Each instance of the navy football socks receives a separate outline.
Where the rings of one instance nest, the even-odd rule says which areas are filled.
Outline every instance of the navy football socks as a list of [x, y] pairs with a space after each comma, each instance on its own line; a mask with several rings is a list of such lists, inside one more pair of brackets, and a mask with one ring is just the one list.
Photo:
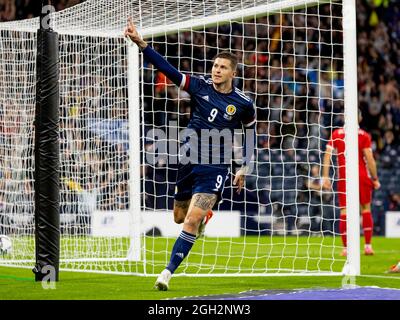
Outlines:
[[188, 255], [195, 241], [197, 235], [193, 235], [182, 230], [181, 234], [180, 235], [177, 239], [172, 250], [170, 262], [166, 268], [173, 274], [187, 255]]

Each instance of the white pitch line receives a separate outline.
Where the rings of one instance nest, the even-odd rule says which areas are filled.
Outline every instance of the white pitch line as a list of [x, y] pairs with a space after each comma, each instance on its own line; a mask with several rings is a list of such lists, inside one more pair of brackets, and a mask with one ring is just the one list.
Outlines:
[[390, 279], [395, 279], [400, 280], [400, 276], [396, 277], [398, 276], [385, 276], [381, 275], [383, 276], [375, 275], [358, 275], [357, 277], [375, 278]]

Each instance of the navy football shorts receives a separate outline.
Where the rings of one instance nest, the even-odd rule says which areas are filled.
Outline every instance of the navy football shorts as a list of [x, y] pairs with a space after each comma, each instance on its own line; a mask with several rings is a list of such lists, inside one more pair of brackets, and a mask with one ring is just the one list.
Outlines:
[[217, 194], [217, 203], [220, 202], [225, 183], [229, 176], [230, 168], [227, 166], [217, 166], [196, 164], [192, 164], [179, 164], [175, 190], [175, 194], [174, 199], [178, 201], [190, 200], [193, 194], [198, 193]]

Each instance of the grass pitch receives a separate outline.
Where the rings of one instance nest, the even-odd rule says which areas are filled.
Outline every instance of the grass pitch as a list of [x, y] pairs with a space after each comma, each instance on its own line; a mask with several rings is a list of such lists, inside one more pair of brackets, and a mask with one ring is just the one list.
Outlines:
[[[104, 299], [108, 300], [117, 299], [150, 300], [228, 294], [236, 294], [240, 292], [252, 290], [315, 288], [341, 288], [343, 276], [282, 276], [242, 277], [235, 275], [231, 277], [175, 277], [171, 280], [169, 292], [158, 292], [153, 289], [155, 277], [99, 274], [60, 271], [60, 280], [56, 285], [56, 289], [44, 289], [41, 283], [34, 282], [33, 274], [30, 269], [25, 269], [6, 267], [0, 267], [0, 299]], [[223, 255], [224, 249], [223, 241], [219, 243], [220, 248], [216, 249], [216, 242], [211, 239], [206, 239], [197, 243], [192, 255], [188, 258], [189, 264], [182, 266], [188, 273], [200, 260], [202, 264], [210, 264], [225, 265], [232, 268], [240, 262], [241, 268], [258, 269], [265, 267], [272, 271], [277, 268], [289, 269], [306, 267], [310, 269], [317, 267], [324, 268], [328, 267], [337, 272], [343, 264], [343, 258], [339, 257], [340, 249], [340, 240], [327, 238], [322, 240], [303, 237], [285, 237], [285, 245], [278, 245], [283, 242], [281, 237], [272, 237], [274, 244], [267, 253], [269, 262], [265, 262], [267, 255], [260, 253], [260, 246], [256, 247], [251, 245], [251, 240], [247, 237], [247, 243], [246, 252], [242, 252], [241, 246], [229, 248], [229, 255], [238, 256], [230, 259]], [[373, 241], [375, 256], [361, 256], [361, 276], [357, 277], [356, 284], [360, 286], [377, 286], [387, 288], [400, 288], [400, 274], [391, 274], [385, 273], [391, 265], [400, 260], [400, 239], [388, 239], [381, 237], [374, 237]], [[173, 240], [166, 243], [155, 239], [152, 256], [156, 252], [160, 261], [165, 261], [165, 255], [169, 254], [165, 248], [172, 246]], [[313, 257], [322, 257], [322, 262], [318, 265], [317, 259], [301, 259], [306, 256]], [[161, 263], [151, 271], [158, 272], [163, 268]], [[335, 256], [334, 263], [324, 258]], [[295, 252], [297, 259], [287, 259]], [[257, 253], [257, 260], [248, 258]], [[268, 241], [261, 246], [268, 249]], [[203, 250], [207, 255], [202, 257]], [[325, 246], [327, 240], [330, 245]], [[298, 241], [299, 245], [294, 246]]]

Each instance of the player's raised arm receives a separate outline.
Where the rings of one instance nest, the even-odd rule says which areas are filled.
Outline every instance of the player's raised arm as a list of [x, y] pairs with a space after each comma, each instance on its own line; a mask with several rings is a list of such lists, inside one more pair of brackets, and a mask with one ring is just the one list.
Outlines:
[[363, 151], [363, 154], [366, 161], [366, 164], [372, 179], [374, 185], [374, 189], [379, 189], [380, 187], [380, 183], [378, 178], [377, 169], [376, 163], [374, 158], [373, 155], [371, 148], [365, 148], [361, 151]]
[[181, 88], [185, 88], [186, 77], [181, 73], [174, 67], [163, 57], [144, 41], [138, 31], [131, 18], [128, 21], [127, 28], [125, 29], [124, 36], [129, 40], [135, 43], [142, 51], [145, 59], [152, 64], [175, 84]]
[[147, 42], [143, 40], [132, 20], [130, 17], [128, 20], [128, 23], [124, 33], [124, 35], [129, 41], [129, 39], [136, 44], [137, 44], [140, 49], [143, 50], [148, 46]]

